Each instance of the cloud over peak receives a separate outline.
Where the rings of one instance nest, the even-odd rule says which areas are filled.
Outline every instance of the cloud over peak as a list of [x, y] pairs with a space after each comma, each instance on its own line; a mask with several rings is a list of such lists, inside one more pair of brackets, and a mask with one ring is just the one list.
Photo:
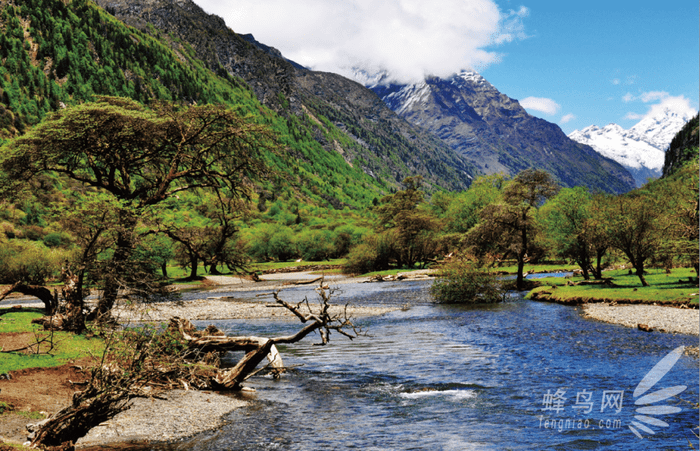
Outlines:
[[546, 98], [530, 97], [525, 98], [519, 101], [519, 102], [523, 108], [540, 112], [549, 115], [554, 115], [559, 111], [560, 107], [554, 100]]
[[462, 69], [471, 68], [479, 69], [498, 61], [502, 56], [489, 47], [527, 38], [522, 20], [530, 14], [527, 7], [501, 12], [493, 0], [434, 0], [430, 2], [418, 0], [300, 0], [293, 2], [278, 0], [240, 0], [225, 6], [221, 0], [195, 0], [203, 9], [224, 17], [228, 25], [237, 33], [253, 33], [259, 41], [277, 48], [288, 58], [314, 69], [334, 72], [350, 76], [358, 69], [371, 74], [385, 70], [395, 81], [410, 82], [422, 80], [427, 75], [446, 77]]

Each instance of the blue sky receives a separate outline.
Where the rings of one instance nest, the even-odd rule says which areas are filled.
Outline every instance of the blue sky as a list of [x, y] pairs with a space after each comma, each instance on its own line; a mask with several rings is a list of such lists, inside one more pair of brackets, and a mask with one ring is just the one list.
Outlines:
[[[699, 54], [698, 2], [694, 0], [650, 1], [562, 1], [525, 0], [518, 2], [500, 1], [502, 9], [524, 4], [530, 13], [522, 20], [527, 37], [504, 47], [501, 61], [482, 70], [482, 75], [501, 91], [514, 98], [521, 100], [530, 97], [552, 99], [560, 108], [554, 114], [528, 109], [530, 113], [556, 123], [567, 133], [593, 124], [601, 127], [613, 122], [627, 128], [631, 127], [656, 104], [683, 96], [694, 110], [698, 110]], [[576, 116], [568, 122], [561, 123], [566, 114]]]
[[445, 76], [467, 67], [476, 69], [501, 92], [520, 101], [531, 114], [558, 124], [567, 133], [591, 125], [603, 126], [615, 122], [628, 129], [655, 108], [666, 106], [679, 110], [698, 109], [700, 39], [698, 2], [694, 0], [647, 1], [643, 0], [574, 1], [524, 0], [318, 0], [236, 0], [194, 0], [206, 11], [221, 16], [235, 32], [253, 34], [259, 41], [279, 49], [288, 57], [311, 68], [351, 75], [354, 67], [369, 71], [386, 70], [403, 82], [421, 79], [426, 74]]

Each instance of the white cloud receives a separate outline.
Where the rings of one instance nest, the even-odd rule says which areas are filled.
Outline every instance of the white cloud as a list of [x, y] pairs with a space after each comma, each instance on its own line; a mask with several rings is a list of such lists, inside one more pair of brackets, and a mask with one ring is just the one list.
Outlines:
[[560, 123], [565, 124], [575, 119], [576, 119], [576, 117], [575, 115], [570, 113], [565, 115], [561, 118]]
[[633, 101], [636, 100], [636, 97], [630, 93], [629, 92], [622, 97], [623, 102], [628, 103]]
[[691, 117], [696, 114], [696, 110], [692, 107], [689, 99], [681, 95], [682, 96], [667, 96], [659, 103], [651, 106], [648, 112], [645, 116], [655, 116], [667, 109], [676, 113], [682, 116]]
[[239, 33], [251, 33], [261, 42], [279, 49], [286, 57], [314, 69], [334, 72], [350, 76], [354, 67], [373, 73], [384, 69], [400, 82], [417, 81], [427, 75], [448, 76], [462, 69], [471, 68], [480, 69], [500, 60], [500, 56], [491, 46], [526, 38], [522, 21], [530, 12], [523, 7], [516, 11], [500, 12], [494, 0], [435, 0], [428, 2], [421, 0], [299, 0], [292, 2], [284, 0], [239, 0], [235, 2], [220, 0], [195, 0], [205, 11], [222, 16], [233, 30]]
[[669, 93], [664, 91], [651, 91], [643, 93], [639, 98], [642, 102], [647, 103], [655, 101], [664, 99], [669, 97]]
[[657, 103], [649, 106], [647, 113], [641, 114], [630, 112], [625, 115], [624, 119], [633, 120], [640, 120], [649, 117], [655, 117], [661, 115], [665, 110], [669, 110], [683, 117], [690, 118], [698, 112], [691, 105], [690, 100], [684, 96], [670, 96], [667, 92], [661, 91], [652, 91], [640, 95], [639, 99], [647, 103], [655, 101], [660, 101]]
[[528, 97], [519, 102], [523, 108], [530, 110], [538, 111], [546, 114], [551, 115], [555, 114], [559, 111], [560, 107], [554, 100], [546, 98]]
[[611, 83], [614, 85], [619, 85], [621, 82], [619, 78], [616, 78], [611, 81]]
[[529, 16], [529, 9], [522, 5], [518, 11], [510, 10], [506, 14], [502, 15], [500, 23], [500, 33], [496, 36], [495, 43], [500, 44], [517, 40], [522, 40], [528, 38], [523, 25], [522, 19]]

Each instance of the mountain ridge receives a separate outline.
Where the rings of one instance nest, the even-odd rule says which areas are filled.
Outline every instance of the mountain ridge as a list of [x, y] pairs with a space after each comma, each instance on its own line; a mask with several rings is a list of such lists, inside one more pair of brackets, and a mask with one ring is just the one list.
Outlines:
[[167, 34], [173, 47], [184, 44], [192, 46], [198, 56], [212, 71], [222, 71], [242, 79], [250, 86], [260, 102], [277, 113], [292, 120], [330, 122], [320, 128], [333, 128], [351, 138], [352, 142], [330, 141], [317, 133], [318, 140], [327, 151], [341, 153], [347, 162], [360, 167], [372, 177], [385, 177], [391, 185], [398, 186], [403, 179], [412, 175], [421, 175], [427, 184], [451, 190], [466, 189], [478, 172], [475, 166], [437, 138], [401, 118], [392, 111], [372, 92], [360, 84], [336, 74], [311, 71], [285, 58], [275, 49], [258, 42], [250, 35], [240, 35], [229, 29], [220, 17], [208, 14], [190, 0], [98, 0], [97, 3], [120, 20], [146, 33], [163, 36]]
[[600, 154], [612, 159], [624, 166], [633, 174], [638, 187], [644, 185], [648, 179], [660, 178], [664, 164], [665, 153], [676, 133], [692, 118], [686, 114], [681, 114], [668, 108], [663, 108], [659, 113], [645, 117], [629, 129], [625, 129], [614, 123], [609, 124], [602, 128], [592, 125], [568, 134], [569, 138], [592, 147]]
[[503, 172], [512, 175], [521, 170], [533, 167], [547, 170], [566, 186], [582, 185], [595, 190], [602, 190], [619, 193], [634, 189], [634, 182], [628, 171], [612, 160], [601, 156], [590, 147], [570, 140], [557, 125], [529, 115], [518, 101], [502, 93], [477, 72], [468, 70], [456, 74], [448, 79], [429, 77], [421, 82], [410, 85], [375, 84], [370, 87], [395, 111], [412, 123], [424, 127], [449, 144], [454, 150], [474, 163], [485, 173]]

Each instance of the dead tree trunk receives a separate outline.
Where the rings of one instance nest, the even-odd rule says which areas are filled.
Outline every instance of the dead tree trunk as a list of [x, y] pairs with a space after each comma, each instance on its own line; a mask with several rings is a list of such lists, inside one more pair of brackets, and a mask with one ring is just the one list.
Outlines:
[[44, 302], [46, 311], [46, 316], [31, 321], [34, 323], [43, 325], [45, 329], [62, 330], [80, 333], [85, 329], [85, 319], [83, 311], [83, 303], [82, 294], [79, 285], [79, 277], [71, 272], [69, 268], [63, 268], [62, 273], [65, 282], [62, 291], [63, 302], [59, 303], [58, 293], [54, 290], [53, 294], [47, 287], [29, 285], [22, 282], [15, 283], [0, 296], [0, 301], [13, 291], [38, 298]]
[[72, 442], [85, 435], [95, 426], [111, 418], [128, 407], [128, 392], [122, 391], [110, 391], [97, 394], [81, 392], [74, 395], [72, 405], [60, 410], [41, 425], [32, 440], [32, 446], [58, 446], [68, 442]]
[[171, 327], [178, 329], [187, 342], [190, 349], [205, 353], [211, 352], [242, 351], [246, 352], [245, 356], [232, 368], [228, 370], [219, 370], [212, 379], [212, 385], [219, 389], [240, 390], [243, 382], [253, 374], [257, 366], [267, 357], [273, 367], [279, 371], [284, 366], [274, 345], [296, 343], [317, 330], [321, 337], [321, 345], [327, 344], [332, 330], [352, 339], [362, 333], [352, 322], [345, 309], [342, 314], [329, 314], [331, 292], [322, 286], [317, 289], [321, 299], [318, 308], [314, 311], [307, 299], [296, 305], [292, 305], [279, 298], [278, 293], [273, 293], [276, 302], [291, 311], [303, 323], [309, 323], [294, 335], [271, 338], [257, 337], [231, 337], [216, 335], [195, 336], [194, 332], [195, 328], [188, 320], [180, 318], [171, 318]]
[[45, 314], [49, 316], [54, 314], [58, 305], [58, 301], [56, 293], [52, 293], [47, 287], [26, 284], [25, 282], [16, 282], [3, 292], [0, 295], [0, 300], [2, 300], [10, 294], [14, 292], [20, 293], [29, 296], [35, 297], [41, 300], [45, 306]]

